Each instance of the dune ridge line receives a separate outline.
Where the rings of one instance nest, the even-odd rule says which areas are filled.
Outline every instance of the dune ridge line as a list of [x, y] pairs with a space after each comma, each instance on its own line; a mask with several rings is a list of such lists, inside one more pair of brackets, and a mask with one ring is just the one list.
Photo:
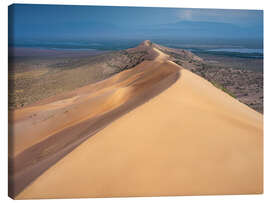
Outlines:
[[28, 185], [45, 171], [80, 144], [99, 131], [116, 119], [159, 94], [177, 81], [180, 75], [180, 67], [174, 65], [168, 66], [167, 55], [154, 48], [149, 48], [149, 44], [145, 43], [140, 44], [140, 48], [147, 48], [155, 57], [151, 60], [146, 60], [131, 69], [123, 71], [103, 81], [83, 87], [71, 92], [59, 96], [53, 97], [24, 108], [16, 110], [12, 113], [12, 123], [10, 127], [11, 144], [9, 148], [9, 168], [10, 172], [9, 181], [9, 196], [16, 196]]

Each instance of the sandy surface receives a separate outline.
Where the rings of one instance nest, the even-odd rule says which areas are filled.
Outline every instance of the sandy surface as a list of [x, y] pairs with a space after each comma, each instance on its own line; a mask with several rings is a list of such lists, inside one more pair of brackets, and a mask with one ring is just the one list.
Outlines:
[[10, 112], [9, 157], [9, 195], [13, 197], [47, 169], [88, 138], [122, 115], [137, 107], [166, 89], [174, 83], [179, 77], [179, 67], [172, 65], [168, 66], [162, 55], [151, 61], [146, 60], [132, 69], [122, 72], [108, 79], [92, 85], [85, 86], [69, 93], [49, 98], [39, 102], [34, 105]]
[[[27, 187], [16, 197], [17, 199], [36, 198], [107, 197], [132, 196], [192, 195], [209, 194], [232, 194], [263, 193], [263, 116], [215, 87], [211, 83], [167, 60], [166, 56], [160, 52], [159, 57], [153, 62], [144, 62], [137, 67], [125, 73], [125, 78], [133, 78], [149, 81], [145, 84], [155, 84], [155, 74], [166, 75], [167, 71], [171, 72], [180, 71], [181, 76], [174, 84], [157, 96], [116, 120], [95, 135], [83, 143], [47, 170]], [[134, 89], [126, 88], [113, 90], [109, 87], [109, 95], [117, 95], [112, 100], [108, 100], [108, 104], [115, 105], [123, 104], [130, 98], [136, 98]], [[93, 109], [95, 115], [108, 110], [108, 106]], [[27, 141], [27, 147], [31, 145], [42, 138], [37, 138]], [[149, 67], [154, 67], [151, 73], [141, 76], [147, 72]], [[60, 105], [73, 102], [78, 98], [68, 100]], [[138, 91], [148, 87], [141, 84]], [[25, 146], [21, 146], [15, 151], [21, 151]], [[84, 105], [80, 112], [87, 111]], [[60, 104], [54, 102], [55, 108]], [[131, 83], [138, 80], [132, 79]], [[84, 113], [89, 116], [89, 111]], [[75, 112], [73, 116], [79, 116]]]

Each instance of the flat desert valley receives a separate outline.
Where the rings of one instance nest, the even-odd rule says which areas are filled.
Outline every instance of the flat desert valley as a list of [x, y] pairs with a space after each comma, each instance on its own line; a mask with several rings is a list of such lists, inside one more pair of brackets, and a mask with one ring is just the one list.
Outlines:
[[[228, 194], [255, 194], [263, 193], [263, 115], [241, 102], [196, 73], [174, 62], [170, 53], [175, 50], [167, 49], [149, 41], [145, 41], [138, 46], [119, 53], [118, 56], [132, 64], [116, 70], [111, 76], [89, 83], [72, 83], [69, 90], [53, 95], [50, 86], [45, 86], [49, 96], [40, 98], [33, 102], [10, 110], [9, 115], [10, 140], [9, 153], [9, 194], [16, 199], [56, 198], [150, 196]], [[187, 51], [175, 51], [174, 54], [178, 54], [183, 58], [187, 57], [199, 63], [201, 59]], [[69, 69], [65, 77], [77, 76], [77, 69]], [[84, 63], [79, 71], [88, 71]]]

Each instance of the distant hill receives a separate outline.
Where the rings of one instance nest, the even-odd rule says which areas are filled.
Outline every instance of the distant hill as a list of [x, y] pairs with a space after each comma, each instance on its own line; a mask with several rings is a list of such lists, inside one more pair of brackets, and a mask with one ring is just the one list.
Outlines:
[[67, 23], [57, 24], [53, 23], [45, 24], [38, 24], [24, 23], [18, 24], [14, 28], [10, 19], [9, 30], [9, 44], [19, 44], [25, 41], [33, 43], [37, 41], [42, 41], [54, 43], [64, 40], [70, 40], [71, 42], [75, 39], [97, 39], [104, 40], [117, 39], [119, 40], [128, 38], [129, 39], [163, 39], [163, 40], [172, 38], [175, 39], [208, 39], [212, 40], [219, 39], [243, 39], [241, 38], [256, 40], [263, 40], [263, 24], [259, 24], [250, 26], [241, 26], [234, 24], [215, 22], [191, 21], [180, 21], [176, 23], [164, 24], [156, 24], [145, 26], [118, 25], [109, 23], [105, 23], [96, 21], [82, 22], [80, 24], [76, 23]]

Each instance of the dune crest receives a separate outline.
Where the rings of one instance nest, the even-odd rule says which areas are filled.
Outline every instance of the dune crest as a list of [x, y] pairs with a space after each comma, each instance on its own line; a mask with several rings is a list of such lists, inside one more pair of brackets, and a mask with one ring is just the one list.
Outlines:
[[[36, 198], [65, 198], [88, 197], [151, 196], [176, 195], [238, 194], [257, 193], [263, 193], [263, 116], [212, 85], [211, 83], [174, 63], [168, 60], [168, 56], [157, 49], [152, 47], [151, 52], [155, 52], [158, 56], [152, 61], [145, 61], [134, 68], [120, 73], [109, 79], [93, 86], [82, 89], [82, 98], [88, 98], [92, 90], [103, 92], [102, 96], [109, 99], [107, 104], [120, 104], [129, 101], [137, 103], [136, 98], [144, 98], [151, 94], [158, 95], [142, 105], [122, 116], [100, 131], [93, 137], [87, 140], [47, 170], [15, 197], [19, 199]], [[83, 99], [76, 98], [73, 102], [80, 101], [81, 112], [85, 112], [87, 106], [94, 105], [87, 99], [83, 105]], [[144, 43], [149, 47], [150, 43], [146, 40]], [[162, 92], [164, 86], [170, 87]], [[100, 88], [101, 83], [104, 88]]]
[[10, 166], [9, 187], [10, 195], [15, 196], [24, 188], [42, 173], [81, 143], [102, 129], [117, 118], [159, 94], [174, 83], [178, 78], [180, 74], [180, 68], [170, 64], [165, 60], [164, 55], [159, 55], [157, 50], [147, 45], [142, 44], [137, 47], [127, 51], [134, 52], [144, 50], [147, 52], [146, 56], [149, 60], [146, 59], [141, 63], [133, 68], [121, 72], [107, 79], [94, 84], [91, 84], [67, 93], [46, 99], [30, 106], [16, 110], [11, 113], [9, 159]]

